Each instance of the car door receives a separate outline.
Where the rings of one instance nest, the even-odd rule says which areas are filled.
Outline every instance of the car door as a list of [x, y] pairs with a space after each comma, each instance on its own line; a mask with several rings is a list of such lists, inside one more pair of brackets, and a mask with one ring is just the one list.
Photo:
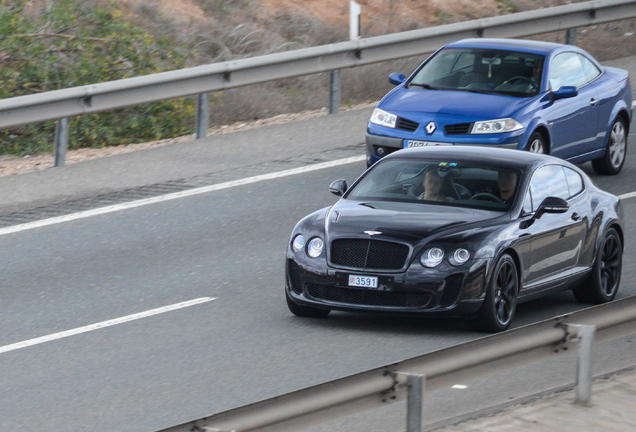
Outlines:
[[523, 234], [529, 237], [530, 245], [530, 259], [526, 269], [525, 288], [531, 291], [545, 289], [551, 287], [550, 282], [555, 281], [575, 268], [578, 262], [584, 237], [584, 222], [576, 195], [571, 197], [563, 167], [559, 165], [547, 165], [536, 170], [531, 180], [526, 201], [530, 203], [532, 213], [535, 213], [542, 201], [548, 197], [558, 197], [567, 200], [570, 206], [569, 210], [564, 213], [558, 214], [545, 213], [539, 218], [534, 218]]
[[546, 105], [544, 114], [548, 121], [551, 139], [551, 154], [564, 159], [575, 157], [588, 152], [595, 147], [597, 138], [598, 113], [596, 107], [598, 100], [596, 87], [588, 85], [589, 73], [584, 66], [590, 66], [583, 63], [579, 54], [572, 52], [565, 52], [557, 55], [551, 61], [548, 71], [548, 84], [551, 91], [555, 91], [564, 86], [573, 86], [578, 88], [578, 95], [574, 97], [555, 100]]
[[595, 258], [595, 247], [598, 231], [598, 224], [593, 223], [592, 209], [591, 208], [590, 197], [587, 193], [583, 179], [579, 173], [573, 169], [563, 166], [570, 193], [569, 203], [571, 208], [580, 216], [580, 224], [576, 227], [578, 234], [582, 239], [582, 248], [576, 265], [580, 270], [584, 270], [592, 266]]
[[599, 69], [591, 60], [584, 56], [579, 54], [583, 65], [589, 87], [596, 91], [597, 101], [594, 108], [597, 116], [597, 141], [585, 149], [591, 151], [602, 149], [606, 146], [607, 128], [611, 122], [610, 118], [616, 102], [616, 95], [620, 92], [621, 84], [615, 80], [610, 78]]

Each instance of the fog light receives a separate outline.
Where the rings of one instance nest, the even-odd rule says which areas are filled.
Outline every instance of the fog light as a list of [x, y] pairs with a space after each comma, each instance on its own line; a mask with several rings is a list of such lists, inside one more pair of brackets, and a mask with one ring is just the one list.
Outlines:
[[384, 156], [386, 153], [386, 151], [384, 147], [378, 147], [376, 151], [377, 155], [382, 156]]

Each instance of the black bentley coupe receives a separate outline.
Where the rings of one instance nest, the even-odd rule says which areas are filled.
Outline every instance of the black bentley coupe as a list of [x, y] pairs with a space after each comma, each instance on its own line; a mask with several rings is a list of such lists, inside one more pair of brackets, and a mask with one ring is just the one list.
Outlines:
[[290, 311], [297, 316], [326, 317], [331, 310], [416, 315], [445, 314], [470, 318], [484, 331], [501, 332], [509, 327], [518, 303], [563, 290], [572, 290], [578, 301], [595, 304], [611, 301], [615, 297], [620, 284], [624, 238], [622, 205], [618, 197], [601, 190], [576, 166], [551, 156], [501, 149], [461, 146], [401, 150], [384, 158], [368, 170], [349, 187], [345, 180], [335, 180], [330, 187], [331, 192], [342, 197], [334, 205], [317, 211], [303, 218], [293, 230], [287, 250], [286, 271], [286, 298]]

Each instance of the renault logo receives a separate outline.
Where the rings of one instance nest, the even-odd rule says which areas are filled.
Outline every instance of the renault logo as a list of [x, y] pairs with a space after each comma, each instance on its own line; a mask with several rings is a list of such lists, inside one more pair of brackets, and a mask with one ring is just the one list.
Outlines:
[[370, 236], [382, 234], [382, 232], [374, 231], [364, 231], [364, 233], [369, 235]]
[[435, 122], [433, 121], [432, 121], [427, 124], [425, 129], [426, 129], [427, 134], [431, 134], [435, 131], [437, 127]]

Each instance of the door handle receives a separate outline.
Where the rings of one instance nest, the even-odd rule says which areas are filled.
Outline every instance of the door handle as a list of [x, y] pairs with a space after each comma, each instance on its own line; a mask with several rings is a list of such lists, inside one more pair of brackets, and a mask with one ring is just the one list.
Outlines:
[[574, 212], [571, 217], [572, 220], [577, 221], [581, 219], [581, 215], [579, 213], [575, 212]]
[[593, 98], [592, 98], [589, 103], [589, 104], [593, 106], [594, 105], [599, 102], [597, 101], [599, 100], [597, 100]]

